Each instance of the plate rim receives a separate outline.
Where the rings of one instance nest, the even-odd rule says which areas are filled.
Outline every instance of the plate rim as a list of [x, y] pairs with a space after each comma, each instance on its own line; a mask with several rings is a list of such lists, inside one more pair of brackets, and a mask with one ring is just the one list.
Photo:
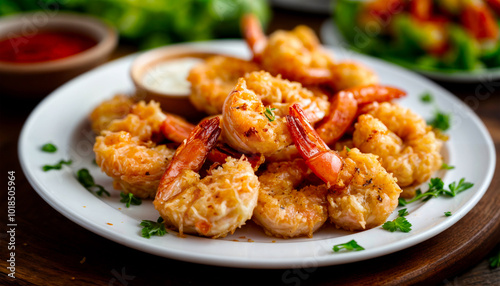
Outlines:
[[[58, 91], [87, 75], [122, 61], [131, 61], [140, 53], [136, 53], [110, 62], [78, 77], [63, 85], [44, 99], [31, 113], [24, 124], [18, 142], [18, 154], [22, 169], [27, 179], [39, 195], [54, 209], [72, 221], [88, 230], [106, 238], [126, 246], [145, 252], [169, 258], [191, 262], [230, 267], [278, 269], [300, 267], [302, 262], [309, 258], [295, 258], [288, 261], [268, 259], [262, 261], [257, 258], [243, 257], [213, 257], [213, 255], [190, 254], [172, 249], [166, 249], [150, 244], [148, 239], [143, 243], [129, 237], [122, 237], [102, 226], [95, 224], [87, 218], [71, 212], [62, 206], [44, 190], [42, 185], [36, 180], [36, 176], [27, 167], [28, 158], [24, 155], [23, 145], [28, 135], [29, 128], [38, 113], [47, 105], [58, 96], [64, 96]], [[322, 257], [313, 257], [316, 266], [325, 266], [355, 262], [389, 254], [409, 247], [426, 240], [440, 233], [450, 227], [465, 215], [477, 204], [489, 187], [494, 174], [496, 157], [491, 155], [484, 181], [476, 191], [481, 194], [475, 196], [461, 208], [462, 215], [446, 221], [440, 224], [441, 228], [437, 231], [432, 229], [405, 239], [405, 243], [401, 243], [395, 247], [380, 247], [366, 254], [367, 252], [350, 253], [349, 257], [344, 258], [341, 263], [332, 263], [329, 259]], [[486, 140], [487, 152], [495, 155], [495, 149], [491, 136], [478, 116], [471, 111], [474, 123]], [[467, 105], [454, 97], [451, 93], [426, 78], [415, 75], [425, 82], [426, 86], [436, 89], [447, 96], [463, 107], [470, 109]], [[361, 54], [356, 54], [361, 58], [365, 57], [389, 68], [396, 68], [410, 74], [413, 73], [398, 66], [384, 61], [380, 59]], [[234, 43], [242, 46], [242, 41], [236, 40], [222, 40], [197, 43], [215, 45]], [[185, 43], [181, 44], [168, 46], [191, 45], [193, 43]]]

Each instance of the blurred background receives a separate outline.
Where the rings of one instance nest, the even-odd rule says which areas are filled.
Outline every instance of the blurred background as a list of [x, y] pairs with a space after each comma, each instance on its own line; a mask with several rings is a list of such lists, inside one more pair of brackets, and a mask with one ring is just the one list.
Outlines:
[[239, 28], [239, 18], [245, 13], [255, 13], [263, 23], [267, 24], [272, 16], [269, 2], [265, 0], [185, 0], [181, 1], [175, 0], [96, 0], [92, 1], [84, 0], [0, 0], [0, 17], [25, 12], [43, 10], [77, 12], [95, 16], [103, 20], [117, 29], [120, 35], [120, 43], [136, 45], [138, 49], [147, 49], [178, 42], [206, 40], [216, 38], [231, 38], [240, 37]]

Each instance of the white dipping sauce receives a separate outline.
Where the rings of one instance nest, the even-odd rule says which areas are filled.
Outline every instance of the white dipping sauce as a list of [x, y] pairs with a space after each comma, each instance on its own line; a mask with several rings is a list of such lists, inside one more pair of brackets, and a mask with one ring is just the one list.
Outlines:
[[190, 94], [190, 82], [187, 81], [187, 77], [191, 69], [197, 64], [203, 61], [201, 58], [186, 57], [167, 61], [158, 64], [154, 66], [146, 72], [142, 80], [144, 86], [154, 91], [163, 93], [184, 95], [185, 94]]

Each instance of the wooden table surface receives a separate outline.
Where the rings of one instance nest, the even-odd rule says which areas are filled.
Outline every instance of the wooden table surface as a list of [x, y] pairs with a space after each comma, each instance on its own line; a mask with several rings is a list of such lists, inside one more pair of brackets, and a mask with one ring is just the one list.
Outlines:
[[[0, 110], [0, 149], [3, 161], [1, 167], [3, 178], [7, 183], [7, 171], [15, 171], [17, 228], [16, 233], [16, 280], [7, 276], [7, 245], [8, 237], [6, 233], [7, 215], [7, 191], [2, 195], [0, 220], [2, 224], [0, 254], [0, 285], [154, 285], [158, 284], [175, 285], [315, 285], [339, 284], [374, 285], [378, 284], [399, 285], [403, 284], [496, 285], [500, 282], [500, 268], [492, 270], [488, 268], [486, 258], [500, 241], [500, 168], [498, 159], [494, 178], [485, 196], [469, 214], [452, 227], [435, 237], [408, 249], [389, 255], [361, 262], [344, 265], [318, 268], [271, 270], [236, 269], [201, 265], [177, 261], [148, 254], [126, 247], [103, 238], [73, 223], [53, 209], [39, 197], [27, 181], [20, 167], [17, 155], [17, 141], [22, 125], [37, 102], [32, 100], [22, 100], [3, 95]], [[483, 121], [491, 134], [496, 146], [497, 156], [500, 149], [500, 82], [486, 79], [480, 83], [464, 85], [460, 84], [441, 84], [451, 92], [471, 106]], [[317, 30], [325, 17], [280, 10], [276, 10], [271, 29], [282, 28], [289, 29], [299, 23], [305, 23]], [[115, 55], [120, 55], [130, 51], [123, 47]]]

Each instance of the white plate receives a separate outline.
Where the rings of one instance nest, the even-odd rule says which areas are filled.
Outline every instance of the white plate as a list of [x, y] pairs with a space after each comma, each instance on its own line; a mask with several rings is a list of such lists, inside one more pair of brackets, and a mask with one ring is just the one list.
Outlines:
[[[413, 225], [413, 230], [408, 233], [386, 231], [380, 227], [362, 232], [354, 233], [337, 230], [330, 226], [316, 233], [312, 239], [302, 238], [283, 240], [265, 236], [259, 228], [251, 223], [224, 239], [211, 239], [192, 236], [180, 238], [172, 231], [162, 237], [142, 238], [139, 224], [142, 219], [156, 220], [159, 216], [153, 207], [151, 201], [144, 201], [142, 205], [126, 208], [119, 201], [119, 192], [112, 190], [111, 179], [106, 176], [92, 163], [94, 156], [92, 150], [94, 138], [86, 118], [96, 105], [118, 92], [131, 92], [133, 87], [129, 75], [129, 68], [135, 55], [116, 60], [83, 75], [66, 84], [47, 97], [32, 113], [25, 124], [19, 140], [19, 156], [22, 167], [29, 181], [42, 198], [58, 211], [76, 223], [102, 236], [127, 246], [161, 256], [193, 262], [225, 266], [252, 268], [276, 268], [309, 267], [340, 264], [369, 259], [404, 249], [430, 238], [450, 227], [472, 209], [486, 191], [493, 175], [495, 163], [495, 153], [491, 138], [481, 121], [468, 107], [448, 92], [425, 78], [379, 60], [334, 48], [336, 56], [358, 60], [373, 68], [380, 76], [382, 83], [396, 85], [408, 91], [410, 95], [399, 102], [427, 118], [432, 115], [433, 107], [422, 103], [419, 99], [420, 94], [427, 91], [432, 93], [440, 109], [453, 114], [452, 129], [448, 132], [451, 138], [445, 145], [445, 157], [450, 165], [457, 167], [453, 170], [439, 174], [447, 184], [463, 177], [476, 185], [452, 199], [437, 198], [424, 203], [414, 203], [408, 206], [410, 214], [407, 218]], [[246, 46], [241, 41], [214, 41], [205, 43], [185, 44], [186, 48], [195, 48], [226, 53], [245, 58], [249, 56]], [[75, 178], [76, 171], [83, 167], [88, 168], [98, 184], [102, 185], [112, 192], [112, 197], [97, 197], [84, 189]], [[354, 239], [367, 250], [357, 252], [333, 253], [331, 246], [349, 241]], [[41, 165], [64, 159], [73, 158], [73, 164], [59, 171], [42, 172]], [[48, 142], [54, 143], [60, 149], [54, 154], [40, 152], [40, 146]], [[448, 218], [442, 214], [449, 210], [454, 214]], [[398, 213], [394, 213], [389, 219], [394, 219]]]
[[[466, 83], [489, 82], [500, 79], [500, 68], [494, 68], [478, 71], [466, 71], [444, 72], [425, 70], [415, 67], [414, 71], [433, 79], [448, 82]], [[350, 43], [344, 38], [342, 34], [334, 24], [332, 20], [327, 20], [322, 25], [320, 31], [320, 36], [323, 43], [330, 46], [346, 48], [350, 48]]]

